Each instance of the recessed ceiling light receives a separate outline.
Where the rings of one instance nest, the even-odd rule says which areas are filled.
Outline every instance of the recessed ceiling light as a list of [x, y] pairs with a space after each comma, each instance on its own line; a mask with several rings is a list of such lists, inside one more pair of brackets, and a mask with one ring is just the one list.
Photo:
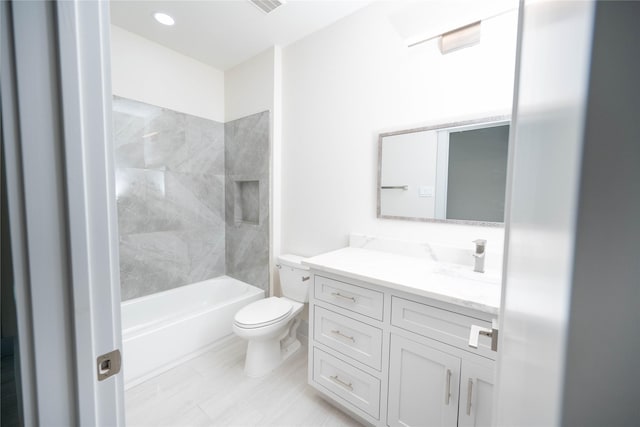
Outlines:
[[170, 26], [174, 25], [175, 21], [172, 17], [167, 14], [159, 12], [155, 12], [153, 16], [158, 22], [164, 25]]

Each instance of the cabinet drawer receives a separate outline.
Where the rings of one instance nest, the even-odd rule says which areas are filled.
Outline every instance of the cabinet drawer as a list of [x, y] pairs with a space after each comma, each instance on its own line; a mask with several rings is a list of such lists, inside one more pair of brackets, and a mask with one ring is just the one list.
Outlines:
[[317, 306], [314, 306], [314, 339], [318, 342], [322, 343], [335, 350], [369, 366], [378, 370], [381, 370], [382, 340], [382, 330]]
[[314, 294], [315, 298], [325, 301], [337, 306], [348, 309], [353, 311], [378, 320], [382, 320], [383, 316], [383, 293], [316, 275], [315, 278]]
[[491, 351], [491, 338], [480, 335], [478, 350], [468, 347], [469, 336], [472, 324], [491, 329], [491, 322], [474, 318], [394, 296], [392, 297], [391, 324], [406, 330], [473, 352], [492, 359], [496, 359], [496, 352]]
[[317, 384], [321, 385], [333, 393], [374, 418], [379, 420], [380, 388], [380, 380], [314, 347], [313, 356], [313, 379]]

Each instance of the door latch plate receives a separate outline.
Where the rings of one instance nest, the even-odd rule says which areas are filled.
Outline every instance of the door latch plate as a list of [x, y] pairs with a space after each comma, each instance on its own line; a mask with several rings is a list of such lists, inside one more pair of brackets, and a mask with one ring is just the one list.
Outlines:
[[97, 357], [97, 372], [98, 382], [103, 380], [119, 373], [121, 369], [121, 352], [117, 349], [107, 353], [106, 353]]

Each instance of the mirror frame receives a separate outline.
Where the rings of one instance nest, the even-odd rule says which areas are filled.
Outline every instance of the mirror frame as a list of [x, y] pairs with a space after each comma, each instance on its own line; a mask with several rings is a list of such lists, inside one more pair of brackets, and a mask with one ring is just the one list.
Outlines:
[[[467, 220], [427, 218], [386, 215], [381, 215], [382, 155], [382, 146], [383, 138], [387, 137], [418, 132], [450, 129], [478, 125], [485, 123], [508, 123], [511, 127], [511, 115], [498, 115], [475, 119], [432, 125], [414, 128], [381, 133], [378, 135], [378, 160], [377, 183], [376, 194], [377, 192], [377, 218], [382, 219], [407, 220], [412, 221], [423, 222], [457, 224], [493, 227], [504, 227], [504, 222], [498, 222]], [[511, 151], [511, 130], [510, 132], [508, 149]], [[509, 169], [509, 165], [507, 165], [507, 181], [510, 176]], [[506, 188], [509, 189], [509, 183], [507, 182]], [[508, 160], [511, 156], [509, 151]]]

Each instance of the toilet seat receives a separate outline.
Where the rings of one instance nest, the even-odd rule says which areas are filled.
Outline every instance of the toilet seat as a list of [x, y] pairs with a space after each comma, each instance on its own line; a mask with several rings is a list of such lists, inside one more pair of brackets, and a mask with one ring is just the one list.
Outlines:
[[276, 323], [289, 316], [293, 308], [293, 304], [289, 301], [285, 299], [276, 297], [271, 297], [251, 303], [237, 312], [233, 321], [237, 327], [248, 329], [265, 327]]

